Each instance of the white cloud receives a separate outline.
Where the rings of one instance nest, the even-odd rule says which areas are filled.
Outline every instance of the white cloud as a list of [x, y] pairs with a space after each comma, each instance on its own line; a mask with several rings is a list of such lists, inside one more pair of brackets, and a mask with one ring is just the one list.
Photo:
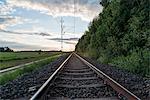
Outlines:
[[[20, 7], [28, 9], [37, 10], [41, 12], [42, 13], [44, 13], [50, 15], [54, 17], [61, 16], [74, 16], [74, 0], [9, 0], [6, 2], [10, 5], [17, 6], [15, 7]], [[99, 0], [75, 0], [75, 15], [76, 17], [80, 17], [82, 20], [91, 21], [94, 17], [98, 15], [99, 11], [103, 9], [102, 8], [99, 4]]]
[[3, 2], [0, 2], [0, 16], [2, 16], [10, 14], [15, 11], [15, 8], [14, 10], [12, 5], [8, 5]]
[[12, 4], [1, 1], [0, 2], [0, 29], [4, 29], [9, 26], [14, 26], [18, 24], [22, 24], [26, 22], [31, 23], [38, 23], [38, 20], [33, 20], [24, 18], [17, 16], [12, 15], [12, 13], [16, 11], [14, 8], [14, 5]]
[[[40, 49], [45, 50], [59, 50], [59, 44], [61, 44], [54, 41], [51, 41], [47, 40], [44, 38], [39, 36], [35, 36], [35, 37], [29, 35], [23, 34], [22, 35], [18, 34], [9, 34], [9, 33], [7, 34], [3, 32], [0, 32], [0, 36], [1, 40], [0, 42], [0, 46], [7, 46], [12, 47], [13, 45], [14, 50], [16, 47], [16, 50], [22, 49], [23, 50], [31, 49], [32, 50]], [[5, 42], [1, 42], [1, 41], [14, 42], [8, 45], [9, 44]], [[27, 47], [29, 46], [33, 48], [31, 48]], [[52, 44], [54, 45], [51, 45]], [[36, 48], [37, 47], [39, 48]]]
[[14, 25], [22, 24], [29, 21], [28, 19], [25, 19], [21, 17], [15, 16], [0, 16], [0, 29], [4, 29], [9, 26], [16, 26]]
[[0, 41], [0, 47], [9, 47], [14, 50], [18, 51], [23, 50], [57, 50], [57, 48], [44, 47], [37, 45], [33, 45], [20, 43], [11, 41], [1, 40]]

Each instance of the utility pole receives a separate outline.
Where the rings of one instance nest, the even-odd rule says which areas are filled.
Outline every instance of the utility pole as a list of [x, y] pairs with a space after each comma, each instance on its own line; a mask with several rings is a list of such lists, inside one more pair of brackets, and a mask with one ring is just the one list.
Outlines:
[[64, 22], [62, 16], [61, 18], [61, 22], [60, 20], [61, 24], [61, 52], [63, 49], [63, 29], [64, 31], [63, 27], [64, 28], [63, 24]]

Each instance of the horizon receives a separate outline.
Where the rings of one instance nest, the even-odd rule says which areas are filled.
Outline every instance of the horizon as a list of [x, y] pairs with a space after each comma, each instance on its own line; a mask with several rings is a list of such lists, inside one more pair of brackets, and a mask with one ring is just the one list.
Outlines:
[[[7, 51], [10, 52], [66, 52], [66, 51], [56, 50], [42, 50], [38, 49], [34, 50], [13, 50], [13, 49], [6, 46], [7, 47], [0, 47], [0, 49], [4, 48], [8, 48], [13, 51]], [[0, 51], [1, 52], [8, 52], [4, 50], [5, 51]], [[75, 52], [73, 51], [68, 51], [69, 52]]]

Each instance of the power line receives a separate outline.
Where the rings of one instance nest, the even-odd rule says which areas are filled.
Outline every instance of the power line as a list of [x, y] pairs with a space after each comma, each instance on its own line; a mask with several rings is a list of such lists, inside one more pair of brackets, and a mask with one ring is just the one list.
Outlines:
[[61, 22], [60, 20], [61, 26], [61, 52], [63, 49], [63, 37], [64, 25], [63, 26], [64, 21], [62, 17], [61, 18]]
[[[61, 52], [63, 49], [63, 34], [65, 33], [64, 30], [64, 21], [62, 17], [61, 18], [60, 22], [61, 24]], [[73, 33], [75, 33], [75, 27], [76, 29], [75, 22], [75, 10], [76, 12], [75, 0], [74, 1], [74, 22], [73, 29], [74, 27]]]

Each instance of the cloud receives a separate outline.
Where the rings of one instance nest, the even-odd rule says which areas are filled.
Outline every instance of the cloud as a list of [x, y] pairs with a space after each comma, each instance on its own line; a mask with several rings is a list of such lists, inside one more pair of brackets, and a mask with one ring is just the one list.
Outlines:
[[[63, 42], [64, 43], [70, 45], [71, 45], [75, 46], [77, 43], [79, 39], [84, 33], [73, 34], [71, 33], [65, 33], [63, 36], [63, 40], [62, 38]], [[61, 42], [61, 38], [57, 36], [58, 37], [48, 38], [46, 39], [50, 40], [58, 42]]]
[[38, 49], [43, 50], [52, 50], [50, 49], [54, 50], [54, 48], [44, 47], [39, 46], [35, 45], [31, 45], [19, 43], [10, 41], [1, 41], [0, 39], [0, 47], [9, 47], [15, 50], [40, 50]]
[[2, 1], [0, 1], [0, 16], [6, 15], [10, 14], [16, 10], [12, 8], [14, 7], [11, 5], [6, 4], [6, 2]]
[[5, 30], [0, 29], [0, 32], [3, 32], [13, 34], [23, 34], [30, 35], [34, 35], [47, 36], [52, 36], [50, 34], [46, 33], [41, 33], [43, 32], [39, 33], [27, 32], [28, 33], [18, 32], [17, 32]]
[[18, 16], [15, 16], [13, 13], [16, 11], [13, 4], [6, 3], [8, 2], [4, 0], [3, 0], [1, 1], [0, 2], [0, 29], [4, 29], [8, 27], [9, 26], [14, 26], [20, 24], [27, 23], [25, 22], [32, 23], [37, 23], [37, 20], [34, 20], [34, 21], [30, 19], [23, 18]]
[[78, 43], [76, 42], [72, 42], [64, 41], [64, 43], [69, 44], [77, 45], [76, 44]]
[[71, 40], [72, 42], [72, 40], [76, 41], [80, 38], [66, 38], [60, 39], [62, 38], [49, 38], [49, 40], [58, 40], [56, 41], [63, 40]]
[[50, 15], [54, 17], [61, 16], [74, 16], [74, 7], [75, 9], [75, 15], [76, 17], [80, 17], [83, 20], [87, 21], [91, 21], [94, 17], [98, 15], [99, 11], [102, 10], [102, 6], [99, 5], [99, 0], [75, 0], [75, 7], [74, 4], [74, 0], [7, 0], [7, 3], [12, 6], [15, 7], [20, 7], [25, 8], [29, 10], [31, 9], [33, 10], [37, 10], [41, 12], [42, 13]]
[[60, 41], [63, 40], [63, 43], [75, 45], [77, 42], [79, 38], [62, 38], [64, 39], [58, 38], [48, 38], [48, 40], [53, 40], [58, 42], [62, 42]]
[[21, 17], [15, 16], [11, 16], [3, 15], [5, 16], [0, 16], [0, 29], [4, 29], [9, 26], [14, 26], [20, 24], [22, 24], [29, 21], [28, 19], [25, 19]]

